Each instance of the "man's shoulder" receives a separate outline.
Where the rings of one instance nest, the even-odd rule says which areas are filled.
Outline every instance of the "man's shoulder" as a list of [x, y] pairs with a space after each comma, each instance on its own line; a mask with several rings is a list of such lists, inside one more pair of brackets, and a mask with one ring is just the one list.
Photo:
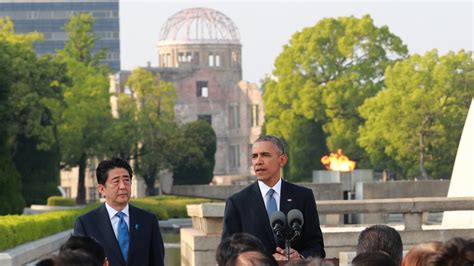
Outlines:
[[103, 204], [100, 205], [100, 206], [89, 211], [79, 216], [78, 219], [88, 219], [92, 217], [98, 216], [101, 212], [102, 210], [103, 212], [102, 208], [105, 208]]
[[285, 183], [286, 189], [294, 191], [298, 191], [298, 193], [300, 193], [307, 194], [312, 193], [312, 189], [290, 182], [286, 181], [284, 181]]
[[255, 186], [258, 186], [256, 182], [253, 183], [247, 186], [241, 190], [237, 192], [230, 196], [230, 198], [235, 199], [247, 198], [250, 194], [254, 193], [256, 188]]
[[156, 215], [148, 211], [141, 208], [135, 206], [131, 204], [129, 204], [129, 208], [130, 212], [133, 212], [135, 216], [136, 215], [148, 218], [156, 218]]

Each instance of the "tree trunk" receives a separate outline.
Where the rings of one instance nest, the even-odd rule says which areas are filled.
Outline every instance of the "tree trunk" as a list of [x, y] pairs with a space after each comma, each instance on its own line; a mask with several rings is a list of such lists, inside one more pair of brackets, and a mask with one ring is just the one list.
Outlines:
[[86, 204], [85, 185], [85, 177], [86, 165], [87, 161], [85, 152], [83, 153], [80, 158], [79, 162], [78, 163], [79, 168], [78, 187], [77, 191], [76, 204], [78, 205], [82, 205]]
[[420, 151], [420, 157], [419, 162], [421, 175], [421, 179], [426, 180], [431, 179], [431, 178], [424, 167], [424, 137], [423, 133], [420, 133], [419, 145]]
[[151, 196], [156, 195], [155, 186], [154, 188], [155, 182], [155, 175], [151, 173], [150, 173], [146, 175], [145, 174], [144, 178], [146, 185], [146, 194], [147, 196]]

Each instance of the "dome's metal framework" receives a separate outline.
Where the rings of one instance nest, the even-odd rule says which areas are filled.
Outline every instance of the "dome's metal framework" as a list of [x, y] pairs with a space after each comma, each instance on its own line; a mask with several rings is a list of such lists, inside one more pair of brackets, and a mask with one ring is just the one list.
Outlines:
[[238, 29], [231, 19], [219, 11], [209, 8], [192, 8], [183, 10], [170, 17], [160, 30], [159, 45], [178, 44], [208, 43], [211, 44], [240, 44], [240, 35]]

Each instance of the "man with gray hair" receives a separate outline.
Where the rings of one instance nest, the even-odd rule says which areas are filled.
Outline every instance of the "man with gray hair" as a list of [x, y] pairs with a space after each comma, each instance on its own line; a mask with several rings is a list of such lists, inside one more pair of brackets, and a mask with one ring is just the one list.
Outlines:
[[303, 215], [304, 222], [300, 236], [291, 242], [290, 259], [294, 260], [309, 257], [325, 257], [324, 244], [314, 197], [312, 190], [285, 181], [281, 175], [281, 170], [288, 161], [288, 157], [283, 141], [275, 136], [265, 135], [260, 137], [253, 143], [251, 158], [257, 181], [227, 199], [225, 209], [222, 239], [229, 237], [233, 234], [242, 232], [251, 234], [262, 241], [267, 252], [273, 255], [276, 260], [286, 260], [286, 255], [284, 249], [285, 243], [274, 237], [270, 223], [270, 217], [276, 211], [281, 211], [286, 215], [291, 209], [298, 209]]

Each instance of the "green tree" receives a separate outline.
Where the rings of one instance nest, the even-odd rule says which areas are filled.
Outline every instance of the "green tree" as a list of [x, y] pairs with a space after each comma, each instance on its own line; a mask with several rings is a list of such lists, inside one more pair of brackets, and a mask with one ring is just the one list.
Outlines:
[[21, 214], [25, 203], [21, 191], [21, 178], [18, 173], [16, 168], [13, 163], [10, 153], [10, 148], [8, 144], [10, 137], [7, 129], [12, 125], [12, 120], [11, 107], [8, 101], [8, 97], [12, 80], [12, 71], [11, 67], [12, 57], [12, 52], [13, 46], [0, 36], [0, 215], [11, 214]]
[[104, 156], [107, 150], [104, 131], [108, 128], [112, 120], [109, 97], [108, 67], [98, 65], [99, 60], [103, 58], [103, 53], [91, 54], [96, 38], [92, 28], [94, 20], [90, 14], [81, 14], [72, 17], [65, 27], [69, 37], [65, 44], [64, 49], [58, 52], [59, 59], [67, 64], [67, 74], [71, 79], [72, 85], [67, 87], [64, 92], [64, 96], [67, 106], [66, 110], [62, 113], [61, 122], [59, 129], [60, 145], [63, 161], [67, 167], [79, 166], [78, 189], [76, 203], [85, 204], [85, 172], [88, 159]]
[[367, 157], [356, 141], [358, 137], [357, 128], [363, 121], [356, 109], [368, 98], [376, 94], [382, 87], [384, 70], [397, 59], [405, 57], [407, 50], [401, 39], [390, 32], [387, 26], [376, 27], [369, 15], [367, 15], [361, 18], [350, 17], [328, 18], [320, 20], [315, 26], [306, 28], [294, 34], [288, 44], [283, 47], [283, 52], [277, 57], [272, 76], [265, 84], [263, 97], [266, 110], [266, 131], [270, 134], [281, 135], [290, 143], [292, 142], [290, 134], [294, 123], [302, 117], [313, 120], [322, 126], [325, 136], [326, 145], [331, 150], [342, 148], [349, 157], [359, 161]]
[[368, 100], [359, 109], [362, 116], [367, 120], [360, 130], [359, 144], [366, 149], [375, 165], [390, 159], [392, 167], [398, 167], [406, 170], [400, 174], [409, 178], [418, 177], [424, 179], [435, 178], [448, 178], [451, 172], [459, 140], [470, 103], [474, 95], [474, 68], [472, 56], [472, 52], [466, 52], [462, 50], [457, 53], [452, 52], [440, 57], [435, 49], [422, 56], [417, 54], [388, 68], [385, 75], [385, 89], [381, 91], [374, 97]]
[[58, 146], [57, 125], [57, 115], [60, 111], [63, 103], [62, 90], [67, 78], [65, 74], [65, 67], [49, 56], [37, 57], [33, 49], [33, 43], [41, 38], [36, 34], [16, 34], [12, 22], [8, 19], [0, 21], [0, 39], [9, 42], [13, 47], [10, 54], [13, 59], [10, 63], [12, 70], [10, 75], [11, 79], [10, 90], [8, 98], [11, 108], [13, 119], [9, 127], [12, 138], [12, 158], [21, 176], [23, 185], [22, 189], [27, 205], [35, 203], [44, 204], [48, 196], [59, 193], [56, 187], [59, 183], [59, 169], [60, 155]]
[[324, 165], [320, 161], [321, 158], [329, 153], [325, 142], [324, 135], [321, 124], [318, 123], [310, 119], [303, 118], [299, 119], [295, 119], [292, 124], [292, 127], [289, 133], [288, 152], [289, 157], [288, 166], [288, 170], [284, 177], [291, 181], [296, 181], [301, 182], [303, 181], [312, 182], [312, 170], [320, 170], [324, 169]]
[[210, 124], [205, 121], [199, 120], [183, 125], [180, 129], [180, 137], [172, 146], [174, 149], [172, 154], [173, 174], [174, 184], [180, 185], [189, 184], [207, 184], [212, 181], [215, 162], [216, 142], [216, 135]]
[[122, 108], [121, 112], [129, 119], [136, 117], [136, 135], [139, 139], [135, 149], [136, 153], [134, 157], [137, 159], [136, 171], [144, 178], [146, 185], [146, 191], [147, 195], [155, 195], [155, 181], [158, 176], [160, 171], [169, 167], [167, 158], [169, 153], [169, 144], [171, 139], [175, 136], [176, 130], [174, 107], [176, 100], [176, 90], [172, 83], [163, 81], [157, 76], [142, 68], [137, 68], [132, 73], [127, 81], [127, 85], [132, 91], [131, 100], [122, 99], [121, 104]]

